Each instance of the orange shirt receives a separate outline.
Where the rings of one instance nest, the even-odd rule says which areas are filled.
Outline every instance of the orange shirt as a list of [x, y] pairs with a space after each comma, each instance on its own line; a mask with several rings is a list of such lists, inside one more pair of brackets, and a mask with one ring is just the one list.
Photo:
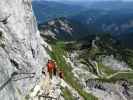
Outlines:
[[51, 62], [50, 61], [47, 65], [48, 72], [51, 72], [53, 70], [54, 66], [55, 65]]

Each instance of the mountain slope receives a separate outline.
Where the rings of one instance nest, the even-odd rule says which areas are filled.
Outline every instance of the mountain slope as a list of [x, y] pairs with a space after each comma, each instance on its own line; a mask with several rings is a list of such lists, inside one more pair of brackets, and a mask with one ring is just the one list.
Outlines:
[[121, 11], [121, 9], [115, 10], [101, 10], [95, 9], [91, 9], [87, 11], [86, 11], [74, 16], [73, 18], [72, 16], [72, 19], [82, 23], [83, 24], [85, 24], [90, 30], [90, 32], [95, 33], [103, 33], [103, 32], [107, 33], [111, 33], [116, 36], [120, 34], [125, 34], [130, 32], [130, 34], [133, 30], [132, 29], [133, 25], [132, 24], [133, 18], [132, 20], [133, 15], [132, 11], [127, 9], [124, 9], [124, 11]]
[[[117, 20], [120, 20], [120, 18], [115, 21], [114, 23], [118, 22], [118, 26], [117, 25], [111, 26], [113, 27], [109, 29], [111, 30], [105, 31], [101, 29], [102, 28], [97, 26], [100, 26], [101, 26], [102, 22], [103, 24], [104, 22], [100, 21], [98, 25], [97, 21], [96, 23], [93, 23], [93, 19], [89, 24], [94, 24], [95, 25], [90, 25], [82, 24], [85, 23], [85, 20], [82, 22], [82, 20], [80, 20], [81, 22], [79, 22], [76, 18], [74, 19], [73, 20], [68, 18], [63, 17], [61, 18], [54, 19], [45, 23], [39, 24], [39, 29], [41, 32], [41, 36], [43, 36], [46, 41], [48, 37], [49, 37], [49, 41], [53, 38], [57, 40], [79, 40], [86, 41], [91, 39], [95, 37], [95, 35], [99, 34], [100, 35], [108, 33], [112, 33], [113, 37], [118, 40], [122, 42], [120, 43], [126, 48], [132, 48], [131, 41], [132, 43], [132, 25], [127, 25], [124, 32], [124, 29], [122, 29], [124, 33], [121, 32], [121, 28], [118, 29], [120, 30], [114, 31], [112, 30], [122, 24]], [[80, 18], [78, 19], [84, 19], [88, 18], [84, 16], [83, 18], [78, 17]], [[125, 19], [125, 23], [129, 18], [129, 17]], [[109, 26], [108, 25], [106, 26], [105, 24], [105, 28], [106, 27], [110, 27], [110, 23]], [[107, 19], [108, 21], [105, 21], [106, 24], [109, 20]], [[102, 18], [102, 16], [100, 17]], [[100, 19], [102, 20], [104, 19]], [[122, 21], [124, 21], [123, 19]], [[46, 36], [47, 38], [45, 38]], [[130, 20], [129, 21], [130, 23]]]
[[[132, 92], [133, 94], [133, 53], [132, 49], [128, 49], [124, 46], [114, 36], [119, 36], [120, 34], [124, 35], [125, 33], [130, 31], [132, 34], [132, 12], [127, 10], [122, 11], [119, 9], [115, 9], [115, 11], [107, 9], [91, 9], [81, 13], [68, 19], [64, 18], [57, 18], [48, 22], [40, 24], [39, 27], [42, 36], [44, 40], [48, 42], [52, 49], [47, 49], [47, 51], [51, 57], [51, 58], [55, 60], [57, 64], [57, 69], [63, 71], [64, 75], [64, 79], [61, 82], [61, 96], [65, 99], [72, 100], [76, 99], [77, 100], [131, 100], [133, 99]], [[117, 3], [115, 7], [117, 8]], [[109, 32], [110, 34], [106, 34]]]
[[[65, 42], [57, 40], [55, 42], [51, 44], [53, 51], [50, 52], [51, 57], [55, 60], [56, 60], [58, 67], [64, 71], [64, 80], [69, 84], [86, 100], [89, 98], [92, 100], [94, 100], [97, 98], [100, 100], [108, 100], [106, 99], [113, 100], [132, 100], [132, 88], [133, 70], [132, 72], [133, 66], [132, 60], [133, 53], [132, 51], [122, 47], [121, 44], [110, 35], [106, 34], [102, 34], [102, 35], [95, 36], [91, 36], [91, 37], [89, 41], [79, 41]], [[128, 87], [129, 89], [125, 88]]]
[[85, 8], [80, 6], [74, 5], [65, 4], [57, 2], [47, 1], [33, 1], [32, 3], [35, 14], [39, 23], [48, 22], [46, 21], [50, 20], [60, 17], [66, 17], [74, 15], [80, 12], [85, 10]]
[[[46, 36], [49, 37], [47, 36], [60, 40], [75, 40], [85, 37], [88, 33], [87, 34], [88, 30], [87, 27], [80, 23], [69, 19], [67, 18], [61, 17], [63, 18], [60, 18], [54, 19], [45, 23], [39, 25], [39, 30], [41, 31], [41, 35], [45, 38]], [[81, 35], [82, 33], [82, 37]]]

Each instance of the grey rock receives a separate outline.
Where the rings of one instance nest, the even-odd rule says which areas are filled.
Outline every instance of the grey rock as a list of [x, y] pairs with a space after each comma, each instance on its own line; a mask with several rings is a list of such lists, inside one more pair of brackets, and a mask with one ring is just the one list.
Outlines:
[[[42, 46], [41, 41], [40, 33], [38, 31], [35, 17], [34, 16], [32, 10], [31, 0], [2, 0], [0, 3], [0, 100], [23, 100], [21, 99], [29, 93], [29, 92], [39, 80], [41, 73], [42, 68], [46, 63], [48, 56], [46, 52]], [[13, 73], [16, 72], [18, 73]]]

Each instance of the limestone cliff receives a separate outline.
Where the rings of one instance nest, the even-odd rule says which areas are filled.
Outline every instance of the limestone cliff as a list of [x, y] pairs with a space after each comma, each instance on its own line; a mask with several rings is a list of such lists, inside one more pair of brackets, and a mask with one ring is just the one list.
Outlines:
[[42, 68], [45, 64], [48, 58], [48, 56], [45, 50], [43, 49], [40, 35], [37, 28], [36, 21], [36, 20], [33, 14], [32, 9], [31, 0], [1, 0], [0, 3], [0, 100], [22, 100], [22, 97], [28, 94], [28, 93], [35, 85], [38, 81], [40, 77]]

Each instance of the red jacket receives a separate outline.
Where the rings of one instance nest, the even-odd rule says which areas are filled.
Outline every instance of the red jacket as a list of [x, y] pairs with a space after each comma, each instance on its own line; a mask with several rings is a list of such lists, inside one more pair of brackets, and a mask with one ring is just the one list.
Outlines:
[[51, 72], [55, 67], [55, 66], [54, 62], [48, 62], [47, 66], [48, 72]]

